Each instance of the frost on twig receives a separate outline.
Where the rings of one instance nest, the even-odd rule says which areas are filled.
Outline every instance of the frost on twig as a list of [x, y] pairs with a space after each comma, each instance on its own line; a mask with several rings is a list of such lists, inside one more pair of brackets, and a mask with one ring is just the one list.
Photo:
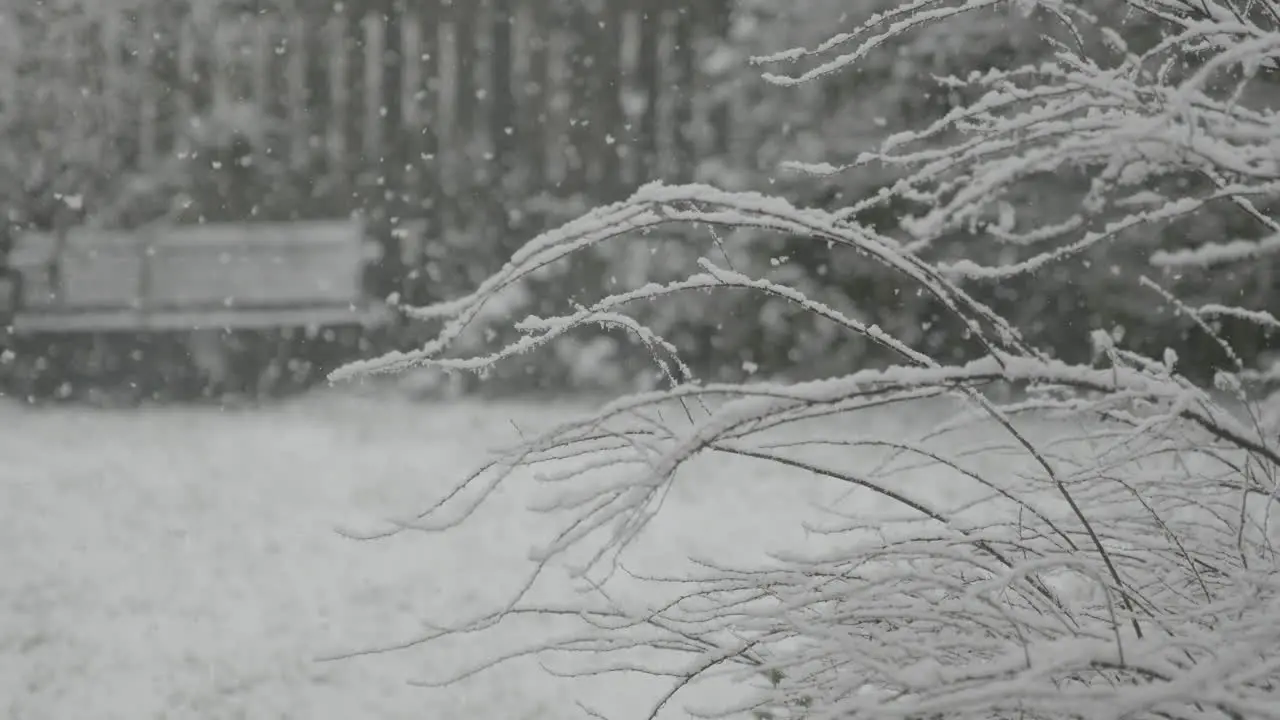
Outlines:
[[[503, 632], [508, 622], [527, 615], [570, 621], [572, 630], [434, 680], [445, 684], [514, 657], [537, 655], [551, 672], [577, 675], [631, 671], [670, 679], [669, 691], [653, 698], [654, 717], [704, 676], [742, 680], [741, 701], [689, 710], [709, 716], [748, 712], [770, 718], [1280, 718], [1280, 588], [1272, 513], [1278, 501], [1279, 427], [1244, 396], [1242, 364], [1223, 371], [1214, 390], [1182, 377], [1175, 353], [1146, 358], [1102, 333], [1091, 366], [1054, 361], [966, 289], [969, 283], [999, 282], [1223, 201], [1240, 207], [1266, 231], [1261, 242], [1199, 237], [1193, 247], [1165, 248], [1149, 256], [1157, 266], [1208, 266], [1271, 254], [1280, 223], [1270, 210], [1280, 189], [1280, 117], [1250, 89], [1280, 59], [1280, 5], [1274, 0], [1129, 0], [1129, 7], [1163, 32], [1143, 47], [1128, 47], [1124, 27], [1098, 26], [1076, 2], [1015, 2], [1019, 11], [1045, 14], [1066, 29], [1047, 63], [953, 78], [977, 98], [931, 126], [903, 131], [861, 160], [900, 168], [896, 184], [848, 209], [809, 209], [767, 195], [655, 183], [528, 243], [471, 294], [412, 314], [445, 321], [438, 338], [424, 348], [349, 366], [338, 377], [397, 371], [423, 363], [478, 373], [519, 353], [534, 351], [582, 325], [603, 325], [629, 334], [648, 349], [669, 383], [668, 389], [623, 397], [585, 416], [547, 428], [494, 457], [406, 527], [445, 533], [467, 521], [505, 484], [533, 480], [531, 512], [546, 513], [558, 528], [533, 549], [534, 570], [507, 603], [402, 645], [409, 647], [464, 633]], [[542, 268], [603, 243], [644, 243], [646, 230], [672, 224], [727, 226], [817, 243], [892, 271], [904, 285], [931, 295], [967, 332], [976, 361], [953, 365], [792, 287], [702, 260], [682, 279], [623, 290], [552, 318], [509, 318], [518, 339], [474, 357], [450, 355], [456, 341], [493, 300]], [[826, 540], [744, 565], [706, 557], [660, 578], [631, 569], [627, 553], [662, 511], [672, 485], [698, 479], [686, 470], [703, 456], [751, 464], [761, 482], [806, 476], [877, 499], [888, 512], [846, 513], [812, 529]], [[668, 295], [729, 291], [768, 295], [890, 351], [898, 364], [809, 382], [698, 383], [671, 344], [628, 311]], [[813, 62], [811, 68], [769, 77], [784, 86], [826, 77], [922, 26], [1007, 4], [1001, 0], [914, 0], [818, 47], [760, 59], [769, 64]], [[1028, 179], [1069, 169], [1092, 178], [1067, 218], [1014, 217], [1016, 193]], [[1024, 254], [1006, 265], [930, 260], [930, 248], [950, 231], [970, 226]], [[1218, 302], [1188, 307], [1155, 281], [1135, 278], [1134, 285], [1213, 336], [1215, 317], [1275, 326], [1271, 312]], [[907, 223], [912, 237], [897, 240], [856, 222], [859, 210], [897, 197], [924, 209]], [[528, 590], [554, 566], [568, 568], [584, 589], [558, 605], [540, 601]], [[876, 423], [877, 412], [920, 405], [948, 409], [910, 431]], [[923, 471], [965, 487], [963, 502], [948, 502], [905, 480]], [[983, 390], [995, 382], [1022, 388], [1016, 400], [996, 402]], [[1192, 191], [1172, 180], [1189, 175], [1203, 179]]]

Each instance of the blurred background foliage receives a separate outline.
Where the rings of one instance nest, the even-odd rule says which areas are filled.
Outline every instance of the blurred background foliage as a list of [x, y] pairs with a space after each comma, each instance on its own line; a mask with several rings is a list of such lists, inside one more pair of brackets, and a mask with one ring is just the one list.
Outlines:
[[[935, 78], [1042, 61], [1052, 23], [995, 9], [919, 32], [818, 83], [790, 90], [765, 83], [748, 57], [817, 42], [897, 4], [889, 0], [720, 0], [687, 6], [677, 2], [446, 2], [183, 2], [176, 0], [8, 0], [0, 30], [7, 73], [0, 83], [0, 189], [11, 233], [70, 222], [133, 228], [146, 223], [309, 218], [362, 213], [390, 252], [376, 284], [380, 292], [416, 304], [458, 296], [495, 270], [519, 244], [649, 180], [690, 181], [775, 193], [800, 204], [835, 209], [861, 200], [893, 180], [893, 172], [876, 166], [821, 179], [780, 169], [786, 160], [847, 164], [892, 133], [921, 126], [969, 99]], [[451, 83], [424, 82], [418, 96], [429, 108], [418, 121], [386, 126], [376, 156], [350, 146], [337, 162], [325, 136], [334, 104], [315, 90], [304, 142], [275, 106], [246, 95], [221, 103], [195, 98], [181, 122], [160, 122], [162, 151], [147, 159], [129, 99], [201, 85], [179, 75], [174, 47], [161, 47], [147, 71], [123, 75], [110, 93], [89, 52], [65, 53], [112, 15], [157, 37], [180, 23], [303, 17], [313, 49], [306, 63], [313, 90], [323, 85], [333, 53], [321, 33], [337, 17], [357, 29], [363, 17], [378, 16], [392, 38], [405, 22], [425, 22], [430, 38], [448, 37]], [[1151, 226], [1072, 260], [996, 285], [978, 283], [969, 289], [1043, 346], [1068, 361], [1089, 361], [1089, 332], [1104, 329], [1142, 353], [1177, 348], [1187, 370], [1201, 379], [1226, 360], [1214, 344], [1134, 282], [1138, 274], [1154, 274], [1188, 303], [1211, 299], [1278, 313], [1270, 260], [1220, 271], [1163, 276], [1145, 263], [1151, 247], [1259, 237], [1264, 229], [1226, 202], [1168, 226]], [[620, 239], [574, 265], [552, 267], [512, 293], [504, 313], [554, 315], [566, 284], [584, 304], [615, 290], [687, 275], [702, 256], [798, 289], [942, 359], [962, 360], [980, 351], [933, 301], [886, 272], [810, 239], [769, 236], [752, 230], [671, 227], [646, 236]], [[884, 352], [773, 299], [739, 293], [692, 293], [635, 310], [657, 333], [680, 346], [701, 379], [826, 375], [889, 362]], [[239, 391], [277, 393], [309, 386], [335, 365], [357, 356], [421, 344], [436, 328], [404, 323], [377, 333], [242, 332], [230, 342], [241, 352]], [[61, 336], [51, 345], [25, 346], [19, 375], [43, 367], [45, 388], [127, 382], [142, 398], [209, 395], [198, 374], [183, 369], [180, 338], [115, 338], [111, 374], [87, 360], [93, 339]], [[514, 362], [484, 386], [495, 391], [638, 388], [660, 381], [643, 348], [612, 331], [597, 337], [577, 336], [551, 350]], [[1070, 210], [1091, 178], [1062, 173], [1028, 185], [1014, 204], [1017, 214], [1050, 217]], [[930, 246], [930, 256], [1009, 261], [1017, 255], [976, 228]], [[1104, 0], [1090, 0], [1139, 47], [1158, 38], [1158, 27]], [[1254, 328], [1225, 326], [1224, 331], [1251, 364], [1275, 344]], [[914, 209], [888, 205], [856, 218], [891, 236], [906, 237], [900, 221]], [[424, 223], [418, 254], [402, 253], [399, 225], [406, 218]], [[467, 341], [490, 344], [504, 337], [496, 318], [476, 328]], [[390, 87], [380, 116], [403, 117], [404, 93]], [[1257, 101], [1277, 102], [1280, 83], [1269, 77]], [[358, 61], [365, 37], [353, 30], [346, 48]], [[281, 360], [310, 372], [280, 373]], [[444, 40], [423, 54], [446, 57]], [[158, 113], [177, 113], [177, 103], [161, 103]], [[50, 373], [50, 357], [71, 358]]]

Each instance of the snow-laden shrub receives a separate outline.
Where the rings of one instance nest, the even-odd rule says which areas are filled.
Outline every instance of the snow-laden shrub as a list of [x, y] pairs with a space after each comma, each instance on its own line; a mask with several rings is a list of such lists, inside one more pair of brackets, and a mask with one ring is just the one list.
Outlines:
[[[976, 283], [999, 283], [1219, 202], [1234, 203], [1275, 236], [1257, 243], [1210, 236], [1151, 254], [1152, 264], [1195, 272], [1265, 256], [1280, 246], [1280, 216], [1272, 210], [1280, 185], [1280, 113], [1251, 87], [1260, 75], [1280, 72], [1280, 3], [1275, 0], [1127, 0], [1159, 32], [1136, 42], [1067, 0], [913, 0], [819, 46], [767, 58], [775, 84], [792, 85], [835, 74], [920, 28], [1001, 6], [1049, 15], [1060, 23], [1053, 62], [948, 79], [973, 100], [930, 127], [901, 131], [860, 162], [894, 165], [902, 178], [882, 194], [843, 209], [799, 208], [780, 197], [656, 183], [529, 242], [472, 294], [416, 313], [448, 320], [439, 337], [421, 350], [349, 367], [341, 375], [388, 372], [424, 365], [479, 372], [592, 324], [626, 333], [649, 350], [671, 387], [620, 399], [583, 418], [549, 428], [494, 458], [421, 518], [418, 527], [446, 531], [469, 519], [502, 484], [539, 470], [540, 509], [563, 521], [562, 531], [535, 552], [540, 575], [563, 560], [593, 583], [568, 606], [545, 604], [522, 590], [508, 605], [420, 641], [463, 632], [501, 632], [508, 617], [538, 615], [577, 621], [576, 632], [514, 652], [588, 659], [579, 673], [628, 670], [671, 677], [670, 693], [654, 698], [654, 716], [695, 680], [725, 671], [751, 689], [742, 702], [701, 712], [808, 718], [1280, 718], [1280, 588], [1271, 513], [1277, 502], [1277, 419], [1245, 396], [1243, 362], [1204, 388], [1180, 375], [1176, 353], [1145, 357], [1104, 332], [1078, 338], [1095, 352], [1091, 366], [1054, 361], [968, 291]], [[702, 456], [757, 461], [760, 475], [798, 471], [874, 495], [900, 512], [856, 515], [823, 529], [840, 540], [745, 566], [706, 561], [676, 577], [631, 576], [626, 581], [664, 588], [669, 601], [649, 604], [608, 583], [658, 512], [679, 473]], [[704, 292], [770, 295], [895, 354], [899, 364], [816, 381], [701, 385], [680, 361], [678, 349], [626, 315], [630, 306]], [[805, 239], [895, 273], [905, 291], [926, 293], [947, 309], [981, 359], [955, 366], [768, 276], [748, 276], [717, 259], [742, 226]], [[603, 243], [644, 243], [646, 234], [674, 223], [707, 229], [707, 254], [684, 280], [638, 286], [551, 317], [519, 319], [520, 340], [472, 357], [446, 354], [487, 304], [540, 268]], [[1029, 177], [1056, 172], [1083, 173], [1091, 184], [1056, 217], [1021, 213], [1016, 194]], [[1128, 280], [1211, 336], [1221, 317], [1273, 327], [1280, 322], [1262, 308], [1183, 305], [1155, 281], [1136, 276]], [[929, 257], [929, 244], [954, 228], [973, 228], [1011, 251], [1002, 265]], [[852, 221], [859, 208], [893, 200], [919, 208], [909, 241], [890, 239]], [[884, 407], [926, 404], [933, 423], [913, 433], [875, 420]], [[904, 479], [923, 470], [951, 479], [964, 492], [940, 499]], [[1012, 383], [1026, 390], [1014, 401], [995, 401], [985, 388]], [[777, 74], [786, 62], [812, 63], [791, 75]], [[838, 173], [844, 168], [809, 165], [810, 173]], [[869, 448], [882, 454], [876, 463], [855, 454]], [[1191, 174], [1203, 183], [1171, 182]]]

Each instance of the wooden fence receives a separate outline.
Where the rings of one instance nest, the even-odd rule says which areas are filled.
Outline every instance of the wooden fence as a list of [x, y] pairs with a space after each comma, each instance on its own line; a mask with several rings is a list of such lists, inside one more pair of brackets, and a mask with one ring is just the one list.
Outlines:
[[[604, 202], [651, 178], [687, 179], [700, 152], [730, 149], [729, 109], [706, 92], [709, 81], [697, 72], [702, 43], [725, 31], [731, 0], [579, 0], [355, 0], [318, 13], [299, 0], [273, 4], [239, 2], [239, 12], [190, 10], [180, 1], [132, 11], [102, 12], [66, 31], [26, 45], [24, 73], [58, 78], [98, 101], [92, 133], [109, 138], [118, 176], [162, 175], [176, 163], [188, 173], [207, 161], [212, 179], [227, 170], [272, 178], [241, 203], [222, 196], [219, 219], [239, 220], [251, 215], [335, 216], [363, 209], [372, 227], [393, 225], [403, 217], [426, 221], [430, 237], [450, 230], [504, 232], [528, 207], [512, 199], [581, 197]], [[263, 193], [274, 197], [275, 210], [263, 211]]]

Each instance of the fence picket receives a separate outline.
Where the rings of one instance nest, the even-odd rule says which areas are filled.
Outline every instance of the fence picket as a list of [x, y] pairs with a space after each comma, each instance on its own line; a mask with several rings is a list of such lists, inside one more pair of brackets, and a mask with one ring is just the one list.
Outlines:
[[178, 87], [173, 89], [177, 95], [176, 104], [177, 110], [173, 118], [174, 134], [177, 154], [185, 158], [191, 151], [190, 141], [193, 123], [197, 116], [197, 98], [194, 90], [201, 84], [196, 64], [197, 51], [197, 35], [194, 19], [186, 18], [179, 26], [176, 51], [177, 75], [179, 80]]
[[329, 166], [334, 177], [330, 179], [340, 184], [348, 163], [346, 122], [349, 111], [350, 99], [348, 78], [347, 29], [346, 18], [340, 14], [331, 18], [325, 27], [326, 44], [330, 52], [328, 69], [329, 103], [327, 120], [329, 124], [327, 141]]
[[294, 14], [288, 19], [286, 47], [286, 90], [290, 132], [290, 142], [289, 157], [291, 165], [295, 170], [309, 166], [312, 129], [308, 114], [308, 105], [311, 99], [307, 87], [308, 45], [307, 41], [308, 25], [306, 17], [300, 14]]
[[[139, 165], [146, 170], [155, 166], [157, 154], [157, 130], [156, 125], [159, 117], [158, 98], [154, 92], [146, 92], [147, 88], [142, 88], [140, 94], [139, 153]], [[154, 15], [147, 13], [142, 13], [137, 17], [136, 24], [139, 37], [132, 43], [131, 52], [138, 77], [153, 71], [156, 60], [157, 29]]]
[[366, 165], [377, 165], [383, 154], [383, 139], [382, 135], [384, 104], [382, 92], [384, 82], [385, 24], [384, 18], [379, 13], [371, 13], [362, 19], [364, 60], [363, 61], [363, 105], [362, 150]]
[[[612, 199], [626, 188], [655, 177], [687, 176], [700, 144], [749, 155], [740, 138], [734, 143], [726, 107], [694, 111], [685, 91], [696, 84], [695, 25], [709, 14], [684, 11], [672, 0], [599, 0], [589, 10], [568, 8], [555, 0], [387, 0], [353, 9], [353, 3], [322, 16], [294, 1], [276, 4], [270, 11], [232, 14], [192, 9], [159, 16], [105, 12], [87, 31], [90, 56], [101, 50], [102, 63], [72, 61], [85, 86], [103, 94], [104, 130], [136, 167], [120, 167], [119, 172], [148, 172], [165, 154], [187, 156], [197, 148], [195, 126], [205, 117], [230, 125], [236, 133], [270, 129], [266, 138], [251, 138], [260, 151], [285, 155], [296, 185], [291, 197], [315, 201], [299, 212], [344, 214], [353, 207], [423, 220], [433, 238], [487, 223], [479, 237], [501, 229], [516, 198], [585, 193], [594, 201]], [[50, 59], [49, 72], [65, 72], [66, 59]], [[724, 33], [725, 17], [700, 22]], [[693, 135], [694, 126], [714, 126], [713, 136]], [[250, 125], [240, 124], [235, 113], [254, 115]], [[281, 147], [256, 142], [274, 137]]]

